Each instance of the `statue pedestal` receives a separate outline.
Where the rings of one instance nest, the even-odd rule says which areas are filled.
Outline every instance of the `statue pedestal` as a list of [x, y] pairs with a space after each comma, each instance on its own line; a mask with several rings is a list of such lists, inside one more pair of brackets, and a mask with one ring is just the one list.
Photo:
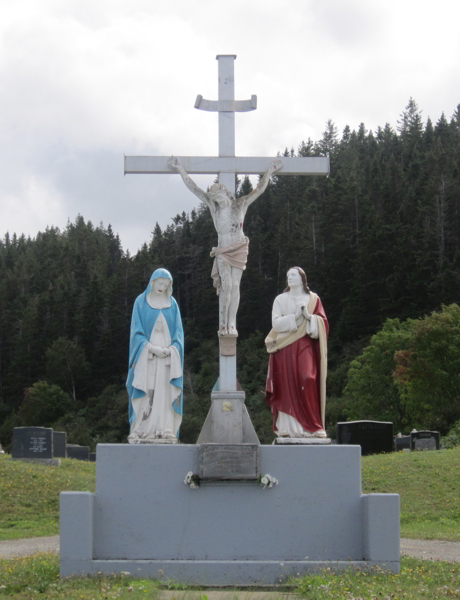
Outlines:
[[280, 484], [266, 490], [256, 481], [202, 481], [200, 487], [193, 489], [183, 483], [188, 472], [199, 474], [201, 447], [194, 445], [159, 445], [99, 444], [97, 448], [96, 493], [80, 492], [61, 492], [60, 546], [61, 578], [78, 574], [116, 573], [127, 572], [138, 578], [153, 578], [206, 586], [274, 585], [284, 583], [289, 577], [327, 568], [334, 570], [377, 566], [398, 573], [400, 563], [399, 496], [394, 494], [361, 494], [360, 447], [341, 445], [311, 446], [257, 446], [260, 453], [260, 473], [277, 478]]
[[217, 388], [211, 394], [211, 406], [197, 442], [200, 448], [200, 477], [204, 479], [238, 480], [259, 479], [259, 456], [258, 447], [260, 443], [244, 403], [245, 397], [244, 391], [238, 389], [238, 384], [236, 376], [236, 335], [219, 336], [220, 368], [220, 375]]
[[282, 446], [291, 445], [331, 445], [331, 438], [326, 438], [304, 437], [300, 438], [278, 437], [273, 441], [273, 445], [284, 445]]

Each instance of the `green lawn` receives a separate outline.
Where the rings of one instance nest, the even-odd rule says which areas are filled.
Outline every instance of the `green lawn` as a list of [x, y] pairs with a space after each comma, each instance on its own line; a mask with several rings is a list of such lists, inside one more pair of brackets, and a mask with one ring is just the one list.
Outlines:
[[401, 536], [416, 539], [438, 539], [460, 541], [460, 447], [452, 450], [439, 451], [403, 452], [365, 457], [362, 460], [363, 493], [399, 493], [401, 500]]
[[[416, 538], [460, 540], [460, 448], [441, 452], [402, 453], [365, 457], [362, 461], [364, 493], [382, 492], [401, 493], [401, 531], [403, 536]], [[56, 534], [59, 530], [59, 492], [64, 490], [95, 491], [95, 464], [63, 459], [60, 468], [48, 467], [12, 460], [7, 456], [0, 456], [0, 540]], [[460, 564], [424, 561], [402, 557], [400, 575], [386, 573], [379, 569], [368, 571], [354, 569], [336, 574], [329, 570], [290, 582], [290, 590], [310, 600], [343, 599], [354, 600], [377, 600], [381, 598], [404, 599], [423, 599], [460, 598]], [[113, 598], [152, 598], [160, 600], [166, 588], [178, 589], [173, 596], [179, 600], [187, 599], [187, 587], [149, 580], [134, 580], [129, 576], [123, 576], [59, 579], [59, 556], [41, 553], [34, 556], [11, 559], [0, 559], [0, 599], [21, 600], [42, 597], [58, 600], [97, 600]], [[233, 590], [232, 600], [246, 600], [248, 596], [246, 591]], [[213, 592], [202, 590], [198, 596], [199, 600], [212, 600]]]
[[59, 533], [59, 495], [61, 491], [95, 491], [95, 463], [86, 462], [69, 459], [61, 459], [61, 467], [53, 467], [20, 461], [11, 459], [9, 455], [0, 455], [0, 540], [5, 540], [23, 538], [55, 535]]
[[[401, 497], [401, 533], [403, 537], [460, 541], [460, 447], [454, 450], [388, 454], [371, 456], [362, 458], [363, 493], [399, 493]], [[95, 463], [63, 459], [59, 468], [11, 460], [8, 455], [0, 455], [0, 536], [1, 540], [53, 535], [59, 533], [59, 491], [95, 491]]]

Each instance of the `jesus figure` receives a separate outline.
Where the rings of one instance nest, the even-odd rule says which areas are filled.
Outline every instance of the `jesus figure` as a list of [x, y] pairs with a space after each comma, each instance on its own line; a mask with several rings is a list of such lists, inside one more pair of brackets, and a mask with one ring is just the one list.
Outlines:
[[244, 219], [248, 208], [266, 189], [271, 176], [283, 167], [283, 161], [279, 159], [274, 160], [260, 180], [256, 188], [247, 195], [239, 198], [234, 198], [225, 186], [217, 183], [211, 186], [208, 192], [203, 192], [187, 174], [178, 158], [172, 156], [169, 160], [169, 167], [180, 174], [187, 188], [209, 207], [218, 236], [218, 245], [212, 249], [211, 254], [214, 260], [211, 276], [219, 298], [219, 336], [237, 335], [236, 324], [236, 316], [240, 298], [239, 286], [243, 271], [246, 267], [249, 239], [244, 235], [243, 228]]

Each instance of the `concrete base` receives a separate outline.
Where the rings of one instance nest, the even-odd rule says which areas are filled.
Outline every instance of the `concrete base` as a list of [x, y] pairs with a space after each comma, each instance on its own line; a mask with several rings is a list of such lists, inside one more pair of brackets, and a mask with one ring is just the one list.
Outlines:
[[199, 447], [192, 445], [163, 446], [157, 445], [98, 445], [96, 493], [61, 492], [61, 577], [79, 573], [115, 572], [128, 571], [136, 577], [152, 577], [205, 585], [231, 585], [278, 584], [290, 576], [328, 567], [338, 569], [356, 565], [363, 567], [377, 566], [399, 573], [399, 496], [392, 494], [361, 495], [359, 446], [260, 446], [260, 472], [278, 478], [279, 485], [265, 490], [256, 482], [207, 482], [195, 490], [184, 484], [184, 477], [189, 471], [199, 473]]
[[35, 458], [18, 458], [12, 457], [11, 460], [16, 460], [26, 462], [46, 465], [59, 467], [61, 463], [60, 459], [54, 458], [43, 459]]
[[260, 444], [257, 434], [253, 426], [246, 407], [244, 403], [245, 397], [244, 391], [236, 391], [232, 392], [224, 391], [213, 391], [211, 395], [211, 406], [197, 441], [197, 445], [212, 443], [237, 444]]
[[[61, 565], [61, 578], [77, 574], [94, 575], [102, 573], [110, 575], [123, 572], [140, 579], [154, 579], [165, 582], [169, 580], [186, 583], [190, 585], [213, 586], [217, 587], [226, 586], [257, 586], [264, 585], [268, 586], [286, 584], [290, 577], [296, 577], [315, 572], [320, 572], [329, 568], [335, 572], [345, 570], [350, 568], [369, 569], [373, 567], [382, 567], [382, 563], [377, 561], [278, 561], [231, 561], [213, 560], [199, 561], [169, 560], [159, 561], [147, 560], [139, 561], [117, 560], [94, 560], [90, 564], [79, 561], [73, 562], [68, 573], [64, 575]], [[399, 573], [399, 559], [396, 564], [385, 562], [383, 568], [395, 573]]]

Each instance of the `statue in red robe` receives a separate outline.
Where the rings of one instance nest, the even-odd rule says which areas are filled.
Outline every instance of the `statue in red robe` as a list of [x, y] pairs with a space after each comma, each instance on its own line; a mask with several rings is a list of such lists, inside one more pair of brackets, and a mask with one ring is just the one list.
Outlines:
[[328, 322], [320, 298], [308, 288], [305, 272], [299, 267], [292, 267], [287, 274], [287, 287], [284, 293], [275, 298], [272, 314], [272, 329], [265, 341], [269, 355], [269, 362], [265, 393], [265, 400], [271, 409], [273, 418], [273, 430], [279, 437], [327, 437], [325, 430], [325, 407], [326, 391]]

